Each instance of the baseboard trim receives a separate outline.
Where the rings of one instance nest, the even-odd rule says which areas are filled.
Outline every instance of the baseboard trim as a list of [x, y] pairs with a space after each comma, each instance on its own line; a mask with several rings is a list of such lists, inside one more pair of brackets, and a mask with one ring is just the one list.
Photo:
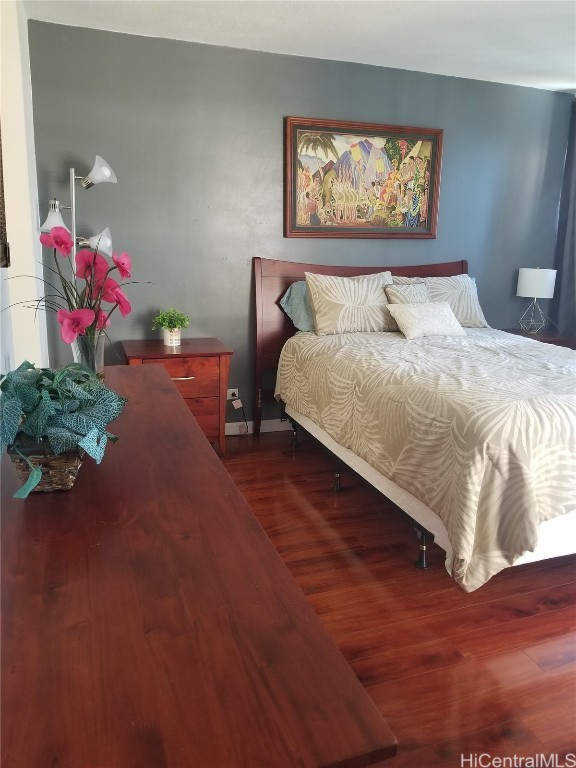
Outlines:
[[[247, 421], [248, 429], [246, 433], [246, 422], [227, 422], [225, 426], [225, 434], [229, 436], [247, 434], [253, 434], [253, 421]], [[290, 423], [286, 420], [283, 421], [279, 419], [269, 419], [261, 421], [261, 433], [281, 431], [286, 431], [291, 429]]]

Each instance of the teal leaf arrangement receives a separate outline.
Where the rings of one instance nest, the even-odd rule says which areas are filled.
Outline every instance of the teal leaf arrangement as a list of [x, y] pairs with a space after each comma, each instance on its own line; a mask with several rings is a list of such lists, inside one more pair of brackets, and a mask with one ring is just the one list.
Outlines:
[[99, 464], [102, 460], [108, 441], [116, 442], [117, 437], [107, 431], [107, 425], [121, 414], [127, 400], [108, 388], [92, 370], [75, 362], [60, 369], [36, 368], [26, 360], [16, 369], [0, 377], [0, 451], [8, 446], [28, 464], [31, 470], [28, 479], [14, 496], [24, 499], [36, 486], [41, 478], [41, 472], [18, 448], [18, 437], [22, 434], [35, 441], [47, 441], [52, 451], [57, 455], [80, 447]]

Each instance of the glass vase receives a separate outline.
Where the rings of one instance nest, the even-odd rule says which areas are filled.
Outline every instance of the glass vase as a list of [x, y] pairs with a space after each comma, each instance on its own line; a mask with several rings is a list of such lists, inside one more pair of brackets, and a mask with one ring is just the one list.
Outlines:
[[105, 337], [101, 331], [93, 335], [80, 335], [71, 343], [74, 362], [79, 363], [94, 371], [99, 378], [104, 378], [104, 347]]

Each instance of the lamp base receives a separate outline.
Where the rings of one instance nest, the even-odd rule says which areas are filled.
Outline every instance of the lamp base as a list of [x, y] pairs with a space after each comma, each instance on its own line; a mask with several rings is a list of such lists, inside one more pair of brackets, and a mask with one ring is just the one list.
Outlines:
[[545, 328], [547, 320], [535, 298], [519, 320], [519, 327], [523, 330], [532, 333], [536, 333]]

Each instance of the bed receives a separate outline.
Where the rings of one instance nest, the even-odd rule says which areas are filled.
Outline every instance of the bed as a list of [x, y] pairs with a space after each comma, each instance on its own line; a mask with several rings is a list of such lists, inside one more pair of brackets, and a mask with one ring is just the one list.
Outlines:
[[404, 282], [468, 275], [466, 261], [407, 267], [350, 267], [305, 264], [255, 258], [254, 267], [256, 310], [256, 373], [255, 434], [259, 433], [262, 404], [273, 397], [282, 402], [291, 421], [306, 430], [413, 519], [423, 536], [430, 535], [446, 553], [446, 569], [466, 592], [479, 588], [502, 568], [575, 552], [576, 532], [575, 388], [576, 362], [574, 352], [486, 327], [465, 328], [460, 335], [407, 338], [398, 331], [318, 334], [296, 329], [279, 304], [287, 289], [306, 275], [372, 276], [387, 272]]

